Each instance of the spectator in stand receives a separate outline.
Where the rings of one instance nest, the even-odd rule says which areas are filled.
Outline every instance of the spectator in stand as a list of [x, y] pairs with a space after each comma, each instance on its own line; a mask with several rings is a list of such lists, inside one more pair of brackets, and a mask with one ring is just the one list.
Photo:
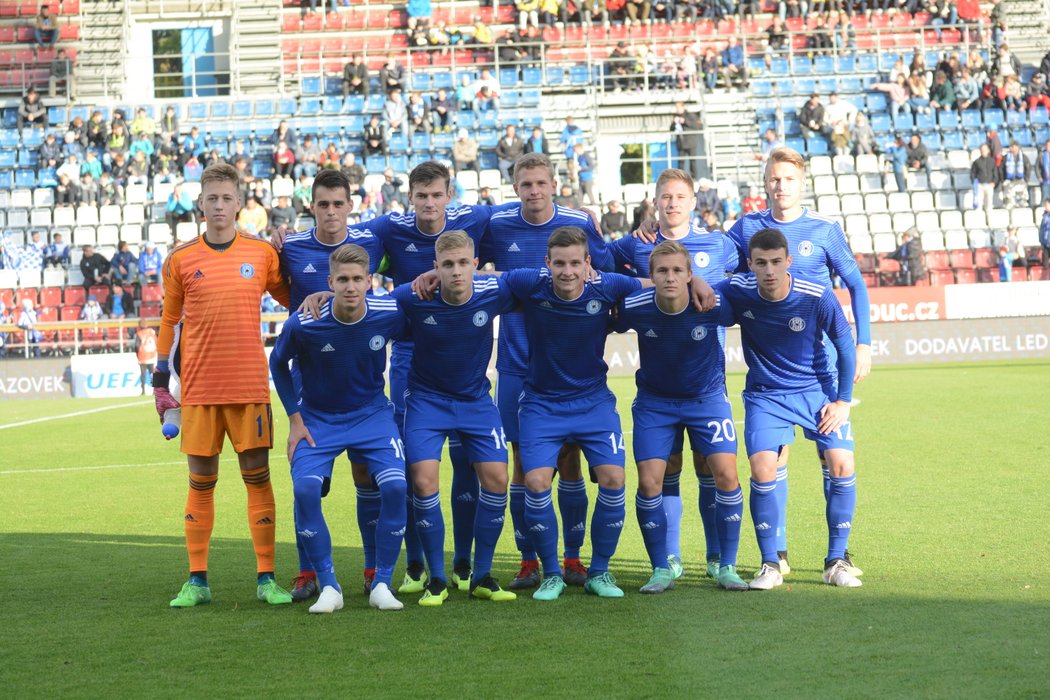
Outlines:
[[564, 148], [564, 154], [567, 161], [567, 168], [570, 183], [577, 183], [577, 165], [573, 156], [575, 144], [584, 142], [586, 136], [582, 128], [575, 124], [574, 116], [570, 115], [565, 117], [565, 125], [562, 130], [560, 136], [561, 143]]
[[808, 10], [809, 6], [806, 0], [778, 0], [777, 5], [777, 12], [781, 20], [789, 18], [796, 18], [808, 16]]
[[909, 95], [909, 104], [912, 112], [919, 113], [930, 113], [930, 97], [924, 74], [918, 71], [913, 70], [907, 81], [907, 87]]
[[156, 127], [158, 134], [157, 144], [159, 149], [168, 146], [177, 146], [180, 129], [179, 120], [174, 106], [168, 105], [165, 109], [164, 113]]
[[153, 135], [144, 131], [139, 131], [135, 136], [128, 149], [129, 155], [133, 160], [138, 152], [144, 153], [147, 158], [152, 158], [155, 152], [153, 141]]
[[902, 234], [900, 246], [889, 257], [899, 262], [901, 269], [901, 273], [897, 283], [912, 287], [920, 280], [925, 281], [926, 275], [924, 264], [924, 254], [921, 242], [918, 237], [918, 232], [916, 228], [912, 227]]
[[1011, 139], [1008, 150], [1003, 153], [1000, 169], [1001, 195], [1005, 208], [1010, 209], [1029, 206], [1029, 196], [1027, 182], [1030, 171], [1031, 165], [1028, 159], [1021, 151], [1020, 143]]
[[451, 132], [453, 125], [454, 116], [457, 109], [457, 102], [449, 96], [446, 90], [443, 88], [438, 90], [436, 96], [431, 99], [430, 106], [430, 117], [433, 129], [440, 132]]
[[713, 181], [707, 178], [701, 178], [698, 180], [697, 203], [694, 209], [698, 212], [702, 212], [706, 209], [714, 213], [720, 219], [723, 210], [721, 200], [719, 197]]
[[292, 203], [297, 212], [301, 214], [305, 211], [308, 211], [312, 202], [312, 190], [310, 182], [304, 175], [297, 179], [293, 194]]
[[649, 23], [651, 4], [650, 0], [626, 0], [626, 8], [627, 18], [625, 22], [629, 27], [633, 23], [639, 24], [643, 22]]
[[[586, 26], [590, 26], [597, 21], [608, 26], [610, 18], [606, 0], [581, 0], [577, 6], [579, 9], [580, 21]], [[679, 7], [695, 0], [679, 0], [675, 5]], [[693, 21], [695, 21], [695, 8], [694, 10]]]
[[25, 95], [19, 103], [16, 121], [17, 128], [20, 131], [27, 126], [47, 129], [49, 125], [46, 107], [41, 103], [39, 95], [37, 91], [34, 87], [30, 86]]
[[712, 232], [722, 232], [723, 230], [718, 215], [713, 211], [706, 208], [700, 211], [699, 216], [701, 225], [709, 231]]
[[273, 155], [273, 161], [274, 165], [273, 170], [276, 177], [292, 177], [295, 171], [296, 161], [295, 154], [284, 141], [280, 141]]
[[251, 191], [245, 196], [244, 201], [253, 198], [259, 203], [262, 208], [269, 212], [272, 202], [272, 196], [268, 187], [268, 181], [259, 179], [252, 183]]
[[990, 128], [986, 128], [986, 142], [989, 146], [992, 156], [995, 160], [996, 167], [998, 167], [1001, 163], [1003, 152], [1003, 148], [1001, 140], [996, 129]]
[[452, 150], [452, 158], [454, 166], [457, 171], [461, 171], [468, 168], [476, 171], [480, 171], [479, 161], [478, 157], [479, 147], [478, 142], [474, 139], [470, 137], [466, 129], [460, 129], [457, 133], [457, 140], [453, 143]]
[[515, 7], [518, 13], [518, 27], [522, 32], [528, 25], [538, 26], [539, 20], [539, 11], [541, 3], [540, 0], [515, 0]]
[[858, 112], [855, 117], [851, 132], [851, 140], [853, 145], [852, 152], [853, 155], [871, 154], [877, 153], [876, 137], [867, 117], [864, 113]]
[[80, 319], [89, 322], [98, 322], [103, 318], [104, 312], [95, 294], [89, 294], [86, 303], [81, 311]]
[[1019, 80], [1017, 75], [1010, 75], [1005, 78], [1003, 89], [1003, 104], [1006, 109], [1012, 111], [1026, 110], [1027, 106], [1024, 89]]
[[500, 104], [499, 99], [501, 94], [499, 83], [492, 75], [488, 69], [482, 69], [479, 79], [473, 83], [474, 97], [471, 107], [477, 116], [483, 111], [492, 110], [498, 111]]
[[[308, 11], [311, 15], [317, 12], [318, 0], [301, 0], [301, 14], [304, 18]], [[329, 0], [326, 10], [326, 15], [329, 13], [336, 13], [337, 9], [336, 0]]]
[[68, 268], [70, 261], [70, 253], [68, 244], [64, 242], [63, 235], [60, 231], [52, 234], [52, 239], [45, 252], [45, 264], [57, 267]]
[[1000, 77], [1005, 78], [1009, 76], [1020, 77], [1022, 70], [1022, 65], [1020, 59], [1014, 54], [1010, 50], [1007, 44], [1003, 43], [1000, 47], [993, 60], [990, 74], [994, 77]]
[[704, 51], [703, 57], [701, 61], [701, 67], [704, 77], [704, 85], [708, 91], [712, 90], [716, 87], [721, 67], [721, 61], [719, 56], [713, 47], [709, 46]]
[[621, 91], [629, 87], [635, 61], [628, 50], [626, 42], [620, 41], [609, 55], [605, 65], [606, 83], [606, 89]]
[[950, 82], [954, 82], [960, 74], [962, 66], [958, 51], [952, 51], [943, 58], [937, 65], [936, 70], [943, 71]]
[[600, 222], [600, 227], [604, 237], [608, 241], [618, 239], [626, 235], [628, 231], [626, 215], [621, 206], [620, 202], [616, 200], [611, 200], [608, 205], [608, 209], [603, 215]]
[[728, 44], [721, 54], [721, 64], [727, 88], [735, 83], [744, 88], [747, 83], [747, 73], [744, 56], [743, 47], [739, 45], [736, 35], [731, 35], [728, 40]]
[[465, 195], [465, 189], [456, 177], [456, 172], [454, 168], [450, 166], [449, 171], [450, 174], [449, 187], [450, 192], [449, 207], [456, 209], [463, 205], [463, 199]]
[[57, 43], [59, 36], [59, 31], [55, 19], [51, 16], [49, 5], [45, 4], [40, 7], [40, 11], [35, 20], [34, 27], [34, 39], [35, 43], [34, 50], [34, 56], [38, 48], [43, 47], [50, 49]]
[[288, 196], [282, 195], [277, 198], [277, 204], [270, 211], [270, 218], [269, 222], [271, 227], [279, 230], [294, 231], [296, 227], [297, 213]]
[[75, 154], [69, 154], [65, 158], [63, 163], [56, 169], [56, 174], [66, 174], [69, 180], [74, 183], [79, 182], [81, 167]]
[[475, 16], [473, 20], [473, 25], [471, 33], [471, 43], [484, 46], [490, 46], [494, 44], [494, 36], [492, 31], [488, 25], [483, 22], [479, 16]]
[[701, 134], [702, 128], [702, 122], [698, 113], [688, 111], [684, 102], [676, 102], [670, 130], [675, 136], [675, 145], [678, 153], [677, 168], [691, 174], [695, 179], [699, 179], [702, 167], [701, 159], [703, 147]]
[[410, 96], [406, 107], [409, 137], [419, 131], [429, 134], [432, 127], [430, 113], [430, 109], [419, 92], [413, 92]]
[[96, 181], [100, 179], [103, 171], [103, 167], [101, 162], [97, 160], [94, 149], [87, 149], [84, 163], [82, 163], [80, 171], [82, 175], [89, 175]]
[[932, 110], [950, 111], [955, 108], [957, 98], [956, 97], [953, 84], [948, 80], [948, 76], [943, 71], [939, 70], [934, 73], [934, 84], [930, 92], [930, 101], [929, 105]]
[[388, 97], [384, 104], [383, 115], [383, 119], [387, 127], [389, 134], [398, 131], [405, 133], [405, 126], [408, 119], [408, 111], [399, 89], [394, 89], [389, 92]]
[[907, 184], [906, 173], [908, 165], [908, 155], [907, 144], [902, 135], [897, 134], [893, 145], [887, 148], [886, 153], [890, 160], [896, 184], [899, 192], [908, 192]]
[[270, 143], [276, 148], [282, 140], [289, 148], [294, 150], [298, 144], [298, 139], [295, 130], [291, 128], [287, 120], [282, 119], [279, 123], [277, 127], [272, 133], [270, 137]]
[[937, 37], [939, 43], [942, 39], [942, 27], [946, 25], [953, 26], [957, 24], [958, 20], [958, 5], [957, 0], [930, 0], [928, 3], [929, 10], [931, 15], [930, 25], [934, 27]]
[[144, 245], [144, 249], [139, 258], [139, 264], [140, 284], [152, 284], [159, 283], [163, 261], [163, 256], [152, 241], [146, 241]]
[[415, 29], [418, 24], [428, 25], [432, 17], [432, 11], [431, 0], [408, 0], [406, 4], [407, 27], [410, 31]]
[[1042, 150], [1038, 154], [1038, 162], [1037, 166], [1041, 190], [1041, 197], [1043, 200], [1050, 199], [1050, 139], [1047, 139]]
[[150, 117], [145, 109], [140, 107], [136, 112], [136, 116], [129, 126], [129, 131], [133, 139], [137, 138], [140, 134], [144, 134], [151, 143], [157, 131], [156, 121]]
[[571, 185], [566, 183], [561, 186], [559, 193], [554, 199], [555, 204], [559, 206], [575, 209], [579, 209], [581, 205], [579, 199], [575, 194]]
[[117, 245], [117, 251], [110, 262], [111, 268], [112, 282], [115, 284], [134, 283], [136, 276], [138, 259], [131, 251], [128, 243], [124, 241], [119, 241]]
[[55, 188], [54, 198], [56, 207], [75, 207], [80, 204], [79, 179], [75, 180], [71, 180], [68, 174], [64, 172], [58, 175], [58, 183]]
[[833, 129], [840, 125], [848, 131], [853, 124], [859, 109], [849, 101], [841, 99], [837, 92], [832, 91], [829, 96], [829, 103], [824, 111], [824, 123]]
[[767, 38], [766, 54], [770, 56], [780, 55], [786, 52], [788, 39], [787, 30], [783, 19], [778, 15], [774, 15], [771, 24], [765, 31]]
[[504, 136], [498, 141], [495, 151], [498, 161], [498, 166], [504, 183], [513, 183], [512, 171], [514, 163], [524, 152], [524, 143], [517, 134], [515, 125], [506, 125]]
[[1040, 222], [1039, 235], [1039, 240], [1043, 253], [1043, 261], [1045, 265], [1050, 266], [1050, 196], [1044, 198], [1043, 207], [1043, 214]]
[[809, 47], [813, 55], [828, 55], [834, 47], [834, 43], [830, 32], [823, 16], [817, 16], [814, 25], [810, 31], [808, 39]]
[[458, 105], [458, 110], [472, 110], [474, 101], [476, 94], [473, 88], [473, 83], [468, 75], [463, 75], [459, 86], [456, 91], [456, 98]]
[[402, 90], [405, 77], [405, 73], [404, 68], [400, 65], [395, 57], [391, 57], [381, 69], [379, 75], [380, 88], [383, 92], [388, 94], [393, 90]]
[[61, 150], [63, 156], [75, 155], [79, 161], [83, 161], [85, 150], [77, 140], [75, 132], [71, 131], [67, 131], [64, 136]]
[[997, 165], [988, 143], [980, 144], [980, 151], [978, 157], [972, 162], [970, 172], [974, 190], [974, 208], [983, 207], [986, 212], [992, 211], [995, 188], [1001, 180], [1001, 173]]
[[21, 306], [16, 325], [24, 331], [27, 342], [33, 346], [31, 351], [32, 357], [40, 357], [40, 350], [38, 345], [43, 339], [43, 334], [35, 328], [37, 321], [37, 313], [34, 307], [34, 301], [30, 298], [23, 298], [21, 302]]
[[375, 203], [378, 197], [378, 193], [366, 193], [362, 200], [359, 210], [359, 221], [363, 223], [376, 218], [380, 215]]
[[330, 141], [322, 152], [318, 159], [318, 163], [321, 169], [327, 169], [338, 170], [341, 166], [342, 155], [339, 151], [336, 143]]
[[122, 109], [114, 109], [112, 115], [110, 123], [110, 130], [112, 131], [115, 126], [119, 124], [124, 127], [125, 134], [128, 132], [128, 126], [125, 113]]
[[1012, 226], [1007, 229], [1007, 234], [1005, 244], [1012, 256], [1012, 266], [1017, 267], [1026, 268], [1028, 258], [1026, 248], [1019, 239], [1018, 228]]
[[367, 98], [369, 91], [369, 83], [367, 66], [364, 62], [364, 56], [360, 53], [356, 53], [351, 61], [344, 65], [342, 83], [342, 94], [345, 99], [349, 94], [361, 95]]
[[74, 62], [69, 58], [65, 49], [59, 49], [49, 68], [48, 87], [49, 97], [57, 97], [59, 83], [64, 83], [67, 101], [73, 102], [76, 91], [76, 84], [74, 72]]
[[108, 125], [102, 118], [101, 111], [94, 111], [85, 127], [85, 134], [89, 145], [94, 148], [101, 151], [105, 146], [108, 141]]
[[366, 175], [364, 167], [356, 161], [356, 156], [351, 150], [344, 155], [340, 169], [347, 178], [351, 189], [351, 193], [360, 196], [364, 196], [363, 183]]
[[541, 126], [534, 126], [531, 131], [531, 136], [525, 143], [524, 153], [540, 153], [550, 156], [550, 144]]
[[960, 111], [979, 107], [978, 100], [980, 96], [980, 88], [977, 82], [974, 78], [968, 66], [963, 66], [960, 71], [958, 80], [954, 83], [954, 89], [956, 97], [956, 108]]
[[266, 230], [268, 225], [268, 217], [265, 209], [255, 197], [248, 197], [244, 206], [238, 214], [236, 222], [239, 229], [244, 232], [249, 234], [258, 236]]
[[850, 17], [842, 13], [838, 24], [833, 31], [833, 36], [836, 48], [840, 53], [847, 54], [851, 54], [856, 51], [857, 47], [856, 33]]
[[990, 76], [990, 68], [981, 55], [980, 49], [976, 47], [970, 50], [966, 61], [966, 65], [969, 69], [974, 79], [981, 85], [988, 81]]
[[125, 151], [115, 151], [112, 155], [112, 159], [110, 165], [110, 173], [113, 177], [122, 187], [126, 188], [130, 174], [130, 164], [127, 160]]
[[113, 179], [111, 173], [104, 171], [99, 181], [99, 206], [112, 205], [123, 206], [124, 200], [124, 189], [118, 182]]
[[909, 143], [906, 148], [908, 160], [908, 169], [915, 171], [921, 169], [925, 172], [928, 179], [930, 175], [929, 154], [925, 145], [922, 141], [921, 135], [917, 133], [912, 133], [910, 137]]
[[1041, 105], [1044, 109], [1050, 109], [1050, 85], [1048, 85], [1046, 77], [1041, 73], [1035, 73], [1028, 86], [1027, 95], [1028, 109], [1034, 110]]
[[141, 318], [138, 323], [138, 327], [132, 345], [133, 349], [136, 353], [140, 371], [140, 377], [141, 395], [145, 395], [147, 385], [151, 385], [151, 378], [157, 362], [157, 336], [155, 330], [148, 326], [145, 319]]
[[115, 320], [121, 320], [127, 317], [134, 315], [134, 310], [133, 301], [125, 293], [123, 287], [119, 284], [113, 284], [110, 293], [102, 306], [102, 310], [106, 317]]
[[747, 214], [752, 212], [761, 211], [769, 207], [766, 198], [758, 194], [758, 189], [752, 189], [749, 185], [741, 188], [743, 199], [741, 207], [742, 214]]
[[375, 155], [387, 155], [388, 149], [386, 130], [384, 126], [380, 121], [379, 115], [373, 113], [369, 122], [365, 127], [363, 135], [364, 141], [364, 154], [366, 158]]
[[496, 206], [498, 201], [492, 196], [490, 188], [486, 186], [487, 187], [481, 187], [478, 194], [478, 205], [485, 206]]
[[[308, 134], [303, 137], [300, 147], [295, 150], [294, 157], [294, 164], [292, 170], [293, 177], [297, 178], [301, 175], [305, 175], [310, 178], [315, 177], [319, 169], [319, 161], [321, 154], [321, 150], [319, 145], [315, 140], [312, 134]], [[277, 160], [275, 155], [275, 162], [281, 163]]]
[[383, 173], [384, 177], [384, 182], [380, 189], [380, 194], [383, 201], [384, 213], [391, 211], [395, 204], [399, 206], [402, 211], [407, 210], [409, 202], [406, 193], [402, 191], [403, 181], [399, 178], [397, 178], [391, 168], [386, 168]]
[[64, 159], [62, 155], [62, 146], [57, 140], [54, 132], [48, 132], [45, 137], [43, 142], [38, 149], [38, 163], [40, 168], [56, 168], [62, 163]]
[[595, 166], [593, 157], [586, 151], [583, 143], [577, 143], [574, 148], [574, 159], [577, 164], [577, 175], [581, 192], [586, 199], [586, 203], [590, 205], [596, 204], [596, 200], [594, 194], [594, 168]]
[[83, 285], [86, 290], [94, 285], [111, 283], [111, 263], [94, 250], [93, 246], [89, 244], [83, 246], [83, 254], [80, 264], [80, 269], [84, 279]]
[[206, 145], [198, 127], [193, 126], [188, 134], [183, 139], [179, 148], [179, 162], [180, 166], [184, 166], [187, 161], [192, 157], [200, 158], [205, 151]]
[[128, 184], [148, 186], [150, 173], [150, 163], [142, 151], [137, 151], [134, 156], [128, 167]]
[[171, 231], [172, 238], [174, 237], [177, 224], [181, 222], [195, 222], [195, 208], [193, 200], [181, 184], [176, 184], [172, 191], [168, 196], [165, 209], [165, 220]]
[[890, 110], [895, 120], [902, 111], [909, 115], [912, 110], [910, 102], [910, 91], [907, 77], [902, 73], [897, 73], [892, 82], [880, 83], [876, 83], [872, 85], [873, 89], [887, 93], [890, 99]]
[[812, 93], [807, 101], [800, 110], [799, 115], [799, 119], [802, 133], [804, 137], [811, 138], [818, 134], [828, 137], [831, 132], [831, 127], [826, 123], [825, 116], [825, 110], [819, 99], [818, 93]]

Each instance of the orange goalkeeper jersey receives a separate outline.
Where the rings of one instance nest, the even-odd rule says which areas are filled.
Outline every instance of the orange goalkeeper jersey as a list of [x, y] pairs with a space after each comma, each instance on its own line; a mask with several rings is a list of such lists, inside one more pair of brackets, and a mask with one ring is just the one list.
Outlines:
[[267, 289], [281, 305], [289, 305], [288, 287], [280, 272], [278, 254], [266, 241], [238, 233], [229, 248], [220, 253], [208, 246], [201, 237], [175, 248], [164, 263], [163, 278], [165, 295], [158, 353], [170, 354], [176, 325], [182, 320], [183, 326], [179, 340], [181, 403], [188, 405], [251, 403], [269, 403], [268, 367], [261, 337], [260, 298]]

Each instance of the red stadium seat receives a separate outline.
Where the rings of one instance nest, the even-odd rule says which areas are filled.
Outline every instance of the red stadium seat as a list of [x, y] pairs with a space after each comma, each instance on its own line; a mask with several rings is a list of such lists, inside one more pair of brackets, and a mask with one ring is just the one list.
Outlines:
[[950, 270], [930, 270], [929, 277], [931, 285], [936, 286], [944, 286], [954, 284], [954, 273]]
[[1050, 280], [1050, 270], [1041, 266], [1029, 268], [1029, 281], [1045, 281]]
[[973, 252], [969, 249], [954, 249], [949, 252], [951, 267], [957, 269], [971, 269], [974, 267]]
[[879, 278], [879, 286], [893, 286], [898, 283], [901, 269], [899, 262], [888, 257], [888, 254], [880, 254], [878, 262]]
[[59, 310], [52, 306], [43, 306], [37, 310], [37, 318], [39, 322], [46, 323], [58, 322]]
[[109, 296], [110, 292], [110, 287], [103, 285], [95, 285], [90, 287], [89, 294], [95, 296], [100, 305], [105, 303]]
[[161, 316], [162, 306], [158, 303], [148, 303], [144, 302], [140, 305], [139, 314], [141, 318], [158, 318]]
[[926, 266], [928, 270], [933, 271], [946, 270], [952, 267], [949, 263], [949, 256], [947, 251], [928, 251], [926, 254]]
[[42, 306], [49, 307], [58, 307], [62, 305], [62, 288], [58, 287], [46, 287], [41, 290], [40, 302]]
[[81, 337], [81, 345], [90, 350], [95, 350], [102, 349], [106, 347], [105, 337], [102, 329], [89, 327], [80, 329]]
[[83, 287], [78, 285], [79, 286], [68, 286], [64, 288], [63, 299], [65, 305], [70, 306], [75, 306], [79, 307], [84, 305], [86, 301], [86, 293]]
[[75, 321], [79, 319], [82, 306], [63, 306], [60, 311], [60, 321]]
[[877, 287], [877, 278], [875, 272], [870, 273], [862, 273], [862, 277], [864, 281], [866, 287]]
[[290, 14], [285, 14], [282, 20], [282, 32], [289, 33], [298, 32], [300, 28], [300, 18], [297, 14], [289, 13]]
[[14, 304], [14, 290], [10, 289], [0, 289], [0, 300], [7, 309], [11, 309]]
[[999, 277], [998, 270], [991, 268], [978, 268], [977, 273], [978, 281], [983, 283], [988, 282], [999, 282]]
[[975, 255], [975, 266], [980, 269], [994, 269], [998, 267], [998, 260], [996, 254], [992, 248], [979, 248], [974, 251]]
[[855, 255], [859, 267], [862, 274], [875, 272], [877, 259], [875, 255], [870, 253], [861, 253]]
[[1020, 266], [1011, 268], [1011, 281], [1016, 282], [1021, 282], [1028, 281], [1028, 273], [1027, 268]]
[[15, 303], [20, 307], [24, 299], [31, 299], [35, 308], [39, 305], [39, 294], [37, 288], [19, 288], [16, 293]]
[[969, 284], [977, 282], [977, 272], [972, 268], [968, 268], [966, 269], [957, 269], [955, 272], [955, 279], [957, 284]]

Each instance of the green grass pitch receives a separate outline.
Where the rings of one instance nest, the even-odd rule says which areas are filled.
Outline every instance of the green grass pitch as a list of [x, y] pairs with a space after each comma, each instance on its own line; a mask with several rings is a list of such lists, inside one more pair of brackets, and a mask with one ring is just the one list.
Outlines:
[[[704, 578], [695, 476], [684, 476], [686, 576], [671, 593], [650, 598], [637, 593], [648, 569], [632, 503], [636, 480], [629, 458], [627, 524], [612, 568], [628, 595], [620, 601], [599, 600], [572, 588], [554, 604], [539, 604], [526, 596], [511, 604], [481, 603], [455, 592], [441, 609], [422, 609], [408, 596], [402, 613], [372, 611], [360, 591], [361, 556], [349, 469], [341, 462], [325, 505], [348, 607], [332, 616], [309, 616], [304, 606], [270, 608], [254, 600], [254, 563], [245, 519], [243, 487], [228, 452], [220, 474], [210, 575], [215, 603], [193, 610], [171, 610], [167, 604], [187, 575], [180, 516], [186, 492], [186, 469], [175, 444], [163, 442], [151, 405], [135, 400], [0, 402], [0, 687], [6, 697], [152, 697], [313, 696], [474, 698], [538, 696], [635, 698], [698, 697], [1050, 697], [1050, 523], [1048, 425], [1050, 361], [967, 365], [881, 367], [855, 391], [861, 402], [853, 411], [857, 448], [859, 500], [851, 549], [865, 573], [861, 590], [831, 589], [818, 581], [826, 540], [819, 469], [811, 444], [798, 440], [791, 461], [789, 531], [794, 572], [772, 592], [727, 593]], [[272, 459], [278, 514], [278, 578], [286, 585], [296, 569], [283, 415], [277, 408], [279, 446]], [[508, 519], [493, 572], [505, 583], [518, 568]], [[745, 516], [740, 561], [746, 577], [758, 562], [750, 518]], [[625, 430], [630, 431], [631, 379], [614, 379]], [[739, 420], [742, 375], [730, 376], [730, 391]], [[108, 406], [123, 407], [70, 417], [60, 416]], [[747, 479], [742, 444], [739, 466]]]

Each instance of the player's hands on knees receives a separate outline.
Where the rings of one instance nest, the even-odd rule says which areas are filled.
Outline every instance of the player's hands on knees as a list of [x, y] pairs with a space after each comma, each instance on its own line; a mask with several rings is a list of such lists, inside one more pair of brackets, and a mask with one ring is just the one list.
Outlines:
[[650, 218], [641, 222], [638, 229], [633, 232], [632, 236], [641, 240], [646, 243], [654, 243], [659, 229], [658, 220], [654, 218]]
[[430, 270], [423, 273], [413, 280], [411, 284], [411, 288], [414, 294], [421, 299], [428, 300], [432, 299], [433, 292], [437, 289], [439, 281], [438, 275], [436, 270]]
[[299, 413], [289, 416], [289, 433], [287, 441], [287, 456], [290, 464], [291, 463], [297, 446], [300, 442], [305, 440], [308, 445], [312, 447], [316, 446], [309, 429], [305, 426]]
[[712, 287], [704, 280], [698, 276], [694, 276], [690, 283], [690, 287], [691, 297], [696, 308], [701, 311], [708, 311], [714, 308], [716, 301], [716, 296]]
[[169, 390], [170, 372], [158, 370], [154, 370], [152, 381], [155, 407], [161, 422], [163, 424], [165, 411], [175, 409], [179, 409], [182, 405], [171, 394]]
[[280, 227], [271, 234], [270, 243], [279, 254], [283, 248], [283, 244], [287, 235], [287, 231], [284, 227]]
[[858, 344], [856, 347], [856, 362], [854, 384], [858, 383], [870, 374], [872, 365], [872, 353], [870, 345]]
[[849, 402], [841, 401], [836, 401], [824, 405], [820, 411], [821, 421], [818, 427], [818, 431], [822, 434], [829, 434], [839, 429], [849, 420], [850, 406]]
[[320, 318], [320, 310], [322, 305], [330, 298], [334, 297], [334, 293], [330, 291], [320, 291], [306, 297], [300, 306], [297, 310], [298, 313], [309, 313], [312, 318], [316, 319]]

